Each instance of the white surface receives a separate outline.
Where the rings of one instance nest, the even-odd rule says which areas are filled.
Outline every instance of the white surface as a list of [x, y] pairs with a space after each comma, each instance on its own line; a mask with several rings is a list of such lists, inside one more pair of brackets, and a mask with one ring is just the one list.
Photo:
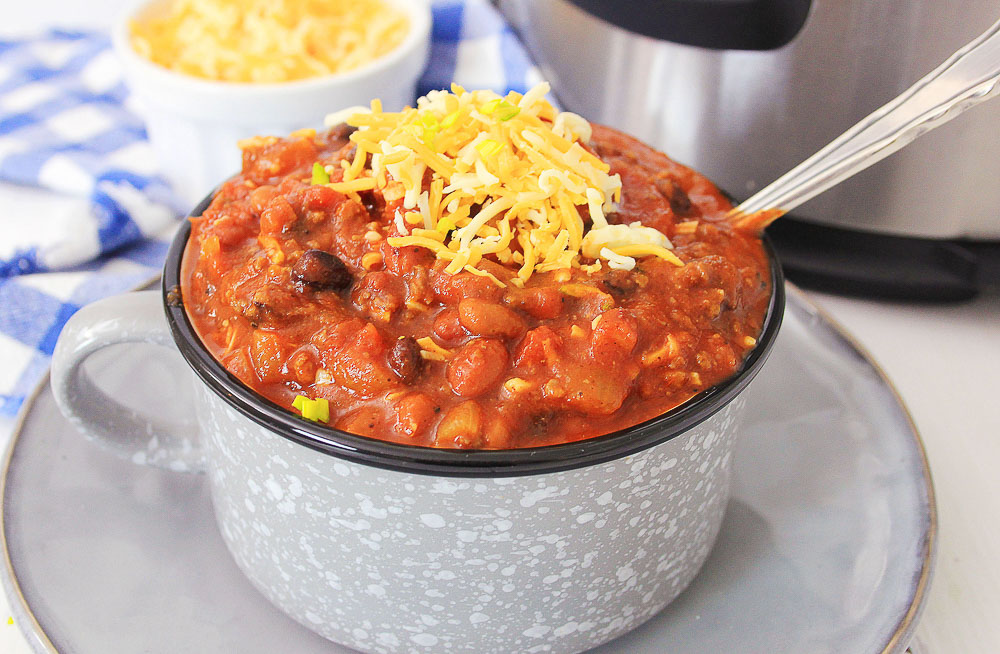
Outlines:
[[[1000, 537], [1000, 403], [997, 394], [1000, 365], [1000, 296], [994, 294], [969, 303], [937, 306], [911, 305], [855, 300], [823, 295], [811, 296], [866, 347], [896, 385], [913, 416], [926, 445], [936, 488], [940, 522], [939, 552], [928, 603], [912, 645], [918, 654], [993, 654], [1000, 650], [1000, 560], [995, 547]], [[12, 3], [5, 7], [0, 36], [23, 33], [57, 21], [60, 26], [107, 26], [124, 0], [78, 3], [67, 0], [51, 0], [45, 3]], [[0, 595], [0, 653], [29, 654], [29, 648], [16, 627], [8, 624], [9, 607]], [[0, 419], [0, 442], [5, 443], [14, 421]], [[6, 200], [10, 191], [0, 185], [0, 203]]]

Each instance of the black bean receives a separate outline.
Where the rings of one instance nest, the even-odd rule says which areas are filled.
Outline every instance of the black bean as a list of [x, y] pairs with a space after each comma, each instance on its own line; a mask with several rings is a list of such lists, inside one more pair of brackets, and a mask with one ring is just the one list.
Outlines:
[[421, 355], [421, 348], [413, 337], [407, 336], [398, 339], [388, 354], [388, 363], [390, 367], [400, 378], [405, 384], [412, 384], [420, 375], [424, 366], [424, 361]]
[[378, 220], [381, 216], [384, 205], [384, 201], [380, 202], [372, 191], [362, 191], [357, 194], [360, 196], [363, 205], [373, 220]]
[[683, 189], [668, 176], [659, 176], [654, 181], [654, 185], [662, 196], [667, 199], [673, 212], [679, 216], [687, 216], [691, 212], [692, 206], [690, 199]]
[[353, 280], [350, 272], [342, 261], [334, 255], [320, 250], [310, 249], [303, 253], [292, 269], [291, 274], [292, 279], [315, 290], [342, 290], [351, 286]]
[[688, 195], [680, 187], [675, 185], [673, 195], [669, 198], [669, 202], [674, 213], [679, 216], [690, 216], [691, 214], [693, 205]]
[[330, 138], [334, 141], [344, 141], [345, 145], [351, 134], [355, 132], [358, 128], [350, 126], [345, 123], [342, 123], [335, 126], [330, 129]]

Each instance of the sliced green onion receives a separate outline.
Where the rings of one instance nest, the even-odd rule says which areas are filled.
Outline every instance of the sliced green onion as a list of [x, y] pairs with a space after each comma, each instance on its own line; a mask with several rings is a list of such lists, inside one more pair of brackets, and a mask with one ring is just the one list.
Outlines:
[[423, 141], [431, 150], [435, 150], [435, 141], [438, 130], [436, 126], [432, 128], [424, 128], [422, 136]]
[[293, 401], [292, 406], [300, 411], [303, 418], [317, 422], [328, 422], [330, 417], [328, 400], [324, 398], [311, 399], [302, 395], [297, 395]]
[[497, 154], [504, 147], [498, 142], [491, 139], [486, 139], [476, 145], [476, 148], [483, 158], [488, 158]]
[[448, 128], [454, 125], [457, 121], [460, 115], [460, 110], [457, 110], [444, 118], [441, 122], [441, 126], [444, 128]]
[[507, 121], [519, 114], [520, 108], [505, 102], [499, 109], [497, 113], [497, 118], [501, 121]]
[[323, 165], [318, 162], [314, 162], [312, 170], [312, 177], [311, 182], [313, 185], [326, 184], [330, 182], [330, 178]]
[[456, 229], [457, 225], [452, 217], [448, 216], [449, 217], [444, 217], [438, 221], [435, 228], [439, 233], [446, 234], [450, 231]]
[[497, 109], [504, 101], [502, 98], [497, 98], [484, 104], [480, 108], [480, 113], [487, 115], [494, 113]]

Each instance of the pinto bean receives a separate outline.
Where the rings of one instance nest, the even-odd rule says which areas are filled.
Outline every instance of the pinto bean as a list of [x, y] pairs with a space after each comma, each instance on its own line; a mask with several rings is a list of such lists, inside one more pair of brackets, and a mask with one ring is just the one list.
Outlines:
[[435, 447], [452, 448], [475, 448], [480, 446], [482, 440], [483, 420], [482, 410], [475, 400], [468, 400], [450, 408], [437, 427], [434, 443]]
[[508, 361], [508, 353], [506, 347], [498, 340], [487, 338], [477, 338], [464, 345], [448, 363], [446, 370], [446, 377], [453, 391], [458, 395], [464, 397], [473, 397], [483, 394], [494, 386], [504, 371]]
[[577, 411], [587, 415], [610, 415], [619, 409], [627, 396], [634, 376], [630, 371], [621, 371], [614, 375], [595, 372], [597, 368], [585, 366], [567, 366], [563, 372], [564, 376], [560, 385], [566, 392], [560, 397], [553, 397], [554, 402], [564, 402]]
[[342, 261], [334, 255], [320, 250], [311, 249], [304, 252], [291, 270], [291, 278], [301, 284], [317, 290], [342, 290], [348, 288], [353, 280], [350, 272]]
[[403, 383], [411, 384], [418, 379], [424, 367], [424, 361], [420, 353], [421, 348], [412, 336], [405, 336], [396, 340], [387, 357], [389, 367], [398, 375]]
[[516, 312], [499, 304], [476, 298], [465, 298], [459, 304], [459, 323], [472, 334], [480, 336], [501, 338], [513, 338], [523, 333], [525, 327], [522, 319]]

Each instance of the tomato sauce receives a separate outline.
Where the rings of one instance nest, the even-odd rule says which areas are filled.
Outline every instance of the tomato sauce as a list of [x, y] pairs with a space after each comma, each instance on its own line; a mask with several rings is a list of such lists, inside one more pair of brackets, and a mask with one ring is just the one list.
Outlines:
[[[397, 234], [392, 219], [403, 200], [377, 190], [361, 192], [358, 201], [310, 180], [313, 163], [334, 164], [354, 156], [345, 126], [315, 135], [257, 139], [244, 147], [242, 174], [224, 183], [203, 215], [193, 218], [182, 278], [183, 305], [206, 346], [233, 375], [264, 397], [290, 409], [296, 395], [329, 400], [329, 424], [348, 432], [401, 443], [448, 448], [515, 448], [571, 442], [619, 430], [664, 413], [737, 372], [761, 331], [771, 292], [768, 260], [759, 238], [723, 221], [730, 204], [707, 179], [621, 132], [595, 125], [589, 148], [622, 177], [622, 198], [617, 212], [608, 215], [609, 223], [639, 222], [664, 232], [685, 264], [680, 267], [657, 257], [640, 258], [632, 271], [604, 268], [591, 274], [575, 268], [533, 274], [522, 289], [464, 271], [450, 275], [429, 250], [417, 247], [391, 248], [386, 239]], [[479, 267], [506, 283], [516, 270], [484, 258]]]

